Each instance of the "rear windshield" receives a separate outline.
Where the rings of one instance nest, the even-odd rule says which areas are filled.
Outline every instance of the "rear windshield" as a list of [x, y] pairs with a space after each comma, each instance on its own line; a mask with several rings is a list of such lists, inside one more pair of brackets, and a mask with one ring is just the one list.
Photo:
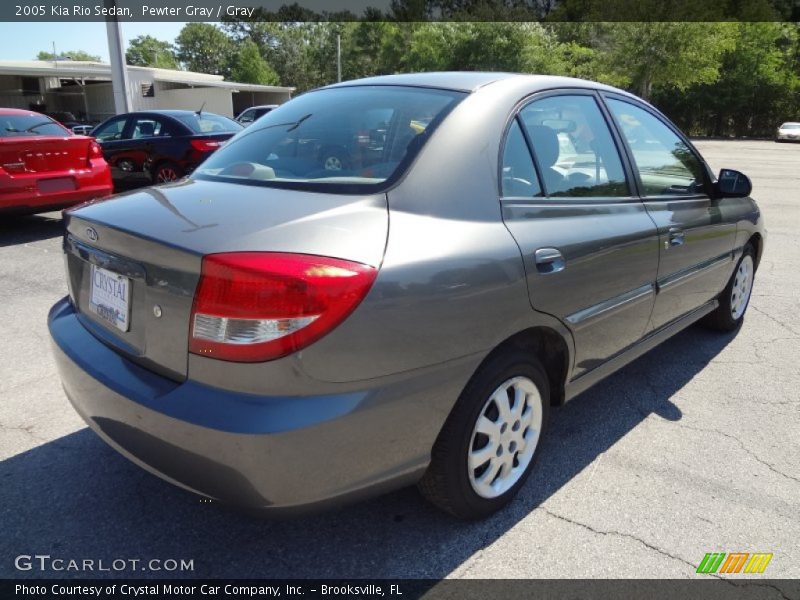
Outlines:
[[435, 127], [467, 94], [461, 92], [394, 86], [357, 86], [325, 89], [304, 94], [271, 111], [205, 161], [195, 173], [196, 178], [279, 187], [358, 193], [380, 189], [388, 181], [399, 177]]
[[784, 129], [800, 129], [800, 123], [785, 123], [779, 128]]
[[0, 137], [61, 136], [67, 136], [72, 134], [51, 119], [43, 115], [0, 115]]
[[234, 133], [241, 130], [242, 126], [233, 120], [223, 116], [212, 113], [193, 114], [179, 115], [177, 118], [191, 129], [195, 133]]

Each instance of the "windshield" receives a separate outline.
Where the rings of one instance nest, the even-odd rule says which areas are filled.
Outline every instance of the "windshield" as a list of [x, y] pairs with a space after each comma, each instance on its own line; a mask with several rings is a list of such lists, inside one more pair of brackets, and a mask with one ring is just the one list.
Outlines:
[[432, 130], [466, 94], [460, 92], [393, 86], [356, 86], [325, 89], [302, 95], [271, 111], [213, 155], [195, 173], [194, 177], [279, 187], [293, 187], [357, 193], [378, 187], [389, 179], [398, 177], [422, 145]]
[[784, 129], [800, 129], [800, 123], [785, 123], [779, 128]]
[[178, 115], [178, 119], [187, 126], [195, 133], [234, 133], [242, 130], [242, 126], [233, 120], [223, 116], [212, 113], [203, 113], [198, 113]]
[[72, 134], [49, 118], [43, 115], [0, 115], [0, 137], [50, 136], [57, 136], [61, 137], [70, 135]]

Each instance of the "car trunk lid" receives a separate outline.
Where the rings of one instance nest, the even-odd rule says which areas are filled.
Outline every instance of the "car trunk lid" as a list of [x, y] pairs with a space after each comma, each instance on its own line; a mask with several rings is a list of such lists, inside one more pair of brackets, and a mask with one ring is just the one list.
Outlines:
[[52, 173], [59, 173], [88, 168], [89, 149], [92, 139], [84, 136], [47, 137], [43, 136], [25, 136], [23, 137], [10, 137], [0, 139], [0, 166], [11, 176], [18, 174], [28, 175], [33, 174], [46, 175]]
[[[223, 252], [264, 251], [323, 255], [378, 267], [382, 259], [388, 231], [388, 215], [385, 194], [347, 196], [206, 181], [188, 180], [133, 192], [67, 212], [65, 246], [70, 293], [85, 326], [112, 347], [143, 366], [175, 380], [184, 380], [187, 374], [190, 315], [204, 255]], [[127, 313], [112, 324], [108, 314], [99, 314], [98, 305], [126, 306]], [[114, 277], [121, 277], [128, 290], [121, 293]], [[128, 301], [115, 304], [114, 293]]]

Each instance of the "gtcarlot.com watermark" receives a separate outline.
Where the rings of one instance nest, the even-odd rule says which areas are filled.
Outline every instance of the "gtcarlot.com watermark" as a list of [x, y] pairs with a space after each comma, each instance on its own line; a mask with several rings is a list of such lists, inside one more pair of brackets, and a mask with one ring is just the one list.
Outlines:
[[133, 572], [151, 571], [160, 572], [189, 572], [194, 571], [194, 559], [158, 559], [120, 558], [110, 559], [82, 558], [78, 559], [72, 558], [55, 557], [43, 554], [34, 555], [18, 555], [14, 561], [15, 568], [19, 571], [60, 572]]

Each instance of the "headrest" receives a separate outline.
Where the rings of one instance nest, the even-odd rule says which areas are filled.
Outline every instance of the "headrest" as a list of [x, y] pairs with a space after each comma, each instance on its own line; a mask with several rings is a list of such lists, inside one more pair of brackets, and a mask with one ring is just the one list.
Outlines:
[[528, 126], [528, 131], [532, 141], [537, 158], [541, 167], [546, 168], [552, 167], [557, 162], [559, 155], [559, 143], [557, 135], [555, 131], [548, 127], [540, 125]]

